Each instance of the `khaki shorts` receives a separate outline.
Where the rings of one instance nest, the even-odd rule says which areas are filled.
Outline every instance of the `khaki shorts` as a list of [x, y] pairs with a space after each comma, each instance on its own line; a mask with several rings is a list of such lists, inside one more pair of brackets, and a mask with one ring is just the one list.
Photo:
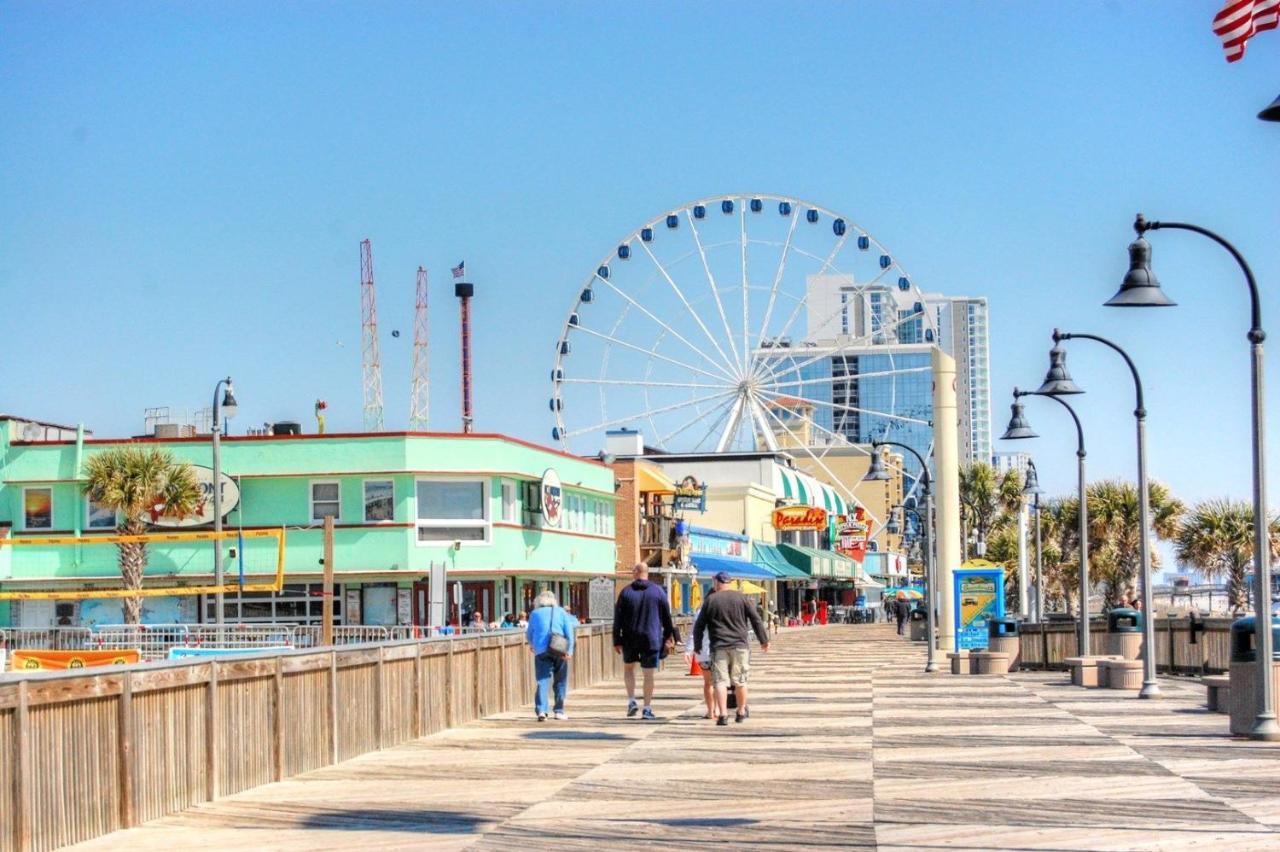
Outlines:
[[712, 653], [712, 679], [714, 684], [722, 684], [731, 683], [735, 685], [746, 685], [749, 671], [750, 650], [746, 648], [716, 650]]

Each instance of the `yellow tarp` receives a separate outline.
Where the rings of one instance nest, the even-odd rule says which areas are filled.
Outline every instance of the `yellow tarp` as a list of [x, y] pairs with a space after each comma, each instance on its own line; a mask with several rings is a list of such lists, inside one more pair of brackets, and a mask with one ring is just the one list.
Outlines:
[[745, 594], [762, 594], [766, 593], [766, 589], [747, 580], [739, 580], [735, 582], [735, 587], [741, 592]]

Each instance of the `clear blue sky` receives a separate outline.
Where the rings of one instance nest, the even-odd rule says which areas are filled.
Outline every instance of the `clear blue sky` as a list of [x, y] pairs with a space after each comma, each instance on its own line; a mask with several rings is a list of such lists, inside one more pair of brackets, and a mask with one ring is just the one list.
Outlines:
[[[548, 441], [547, 375], [562, 317], [595, 260], [640, 223], [695, 196], [754, 191], [796, 195], [847, 213], [890, 247], [924, 289], [990, 297], [995, 433], [1003, 431], [1010, 387], [1039, 384], [1053, 326], [1108, 334], [1131, 346], [1149, 385], [1151, 469], [1185, 498], [1248, 494], [1247, 304], [1241, 278], [1225, 253], [1192, 234], [1154, 234], [1157, 271], [1181, 308], [1129, 314], [1099, 307], [1123, 275], [1133, 213], [1198, 222], [1232, 237], [1252, 262], [1266, 292], [1264, 310], [1280, 347], [1279, 127], [1253, 118], [1280, 90], [1280, 33], [1258, 35], [1244, 60], [1229, 67], [1209, 27], [1217, 1], [1144, 3], [546, 4], [81, 3], [0, 5], [0, 270], [1, 410], [57, 421], [83, 422], [105, 436], [140, 432], [144, 406], [206, 406], [219, 376], [234, 375], [242, 405], [234, 430], [277, 418], [309, 421], [313, 399], [327, 398], [333, 430], [360, 425], [358, 240], [374, 239], [388, 427], [406, 425], [415, 270], [421, 262], [433, 273], [433, 427], [458, 428], [457, 320], [447, 268], [464, 257], [475, 284], [477, 428]], [[1072, 345], [1094, 476], [1130, 476], [1134, 467], [1128, 379], [1110, 353]], [[1030, 401], [1027, 412], [1044, 438], [1029, 443], [1051, 492], [1072, 489], [1074, 457], [1069, 421], [1047, 401]], [[1274, 494], [1280, 487], [1278, 449], [1270, 466]]]

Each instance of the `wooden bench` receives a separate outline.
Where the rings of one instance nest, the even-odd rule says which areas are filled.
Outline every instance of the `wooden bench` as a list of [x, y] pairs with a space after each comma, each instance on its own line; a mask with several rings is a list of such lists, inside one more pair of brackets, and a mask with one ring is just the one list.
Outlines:
[[1229, 712], [1230, 678], [1226, 675], [1203, 676], [1201, 682], [1207, 689], [1207, 708], [1213, 712], [1225, 714]]

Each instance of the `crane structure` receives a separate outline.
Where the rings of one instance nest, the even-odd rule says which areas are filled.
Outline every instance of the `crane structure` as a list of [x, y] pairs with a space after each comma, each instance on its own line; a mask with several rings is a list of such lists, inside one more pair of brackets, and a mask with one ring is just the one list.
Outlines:
[[429, 360], [428, 337], [428, 274], [425, 268], [420, 266], [417, 271], [415, 317], [414, 324], [411, 381], [409, 429], [415, 431], [426, 431], [429, 425]]
[[363, 402], [363, 424], [365, 432], [380, 432], [384, 430], [384, 418], [380, 356], [377, 329], [376, 303], [371, 242], [366, 238], [360, 243], [361, 261], [362, 346]]

